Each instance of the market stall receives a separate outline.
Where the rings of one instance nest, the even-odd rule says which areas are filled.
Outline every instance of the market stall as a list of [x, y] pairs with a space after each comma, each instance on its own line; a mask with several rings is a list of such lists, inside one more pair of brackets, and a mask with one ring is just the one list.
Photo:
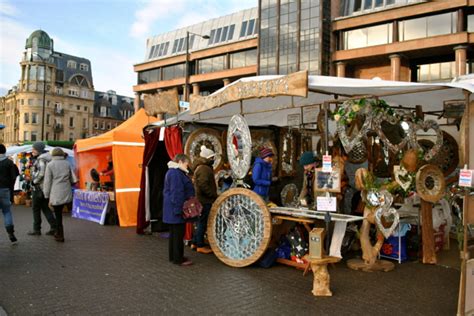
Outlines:
[[[141, 165], [145, 143], [142, 136], [143, 127], [155, 121], [155, 118], [147, 116], [142, 108], [129, 119], [111, 131], [95, 137], [77, 141], [75, 145], [76, 158], [79, 180], [79, 188], [83, 191], [89, 191], [93, 187], [97, 188], [96, 182], [106, 191], [111, 191], [109, 195], [116, 203], [120, 226], [135, 226], [137, 222], [136, 215], [140, 185]], [[94, 200], [101, 199], [92, 195], [80, 194], [83, 198], [88, 196]], [[91, 210], [85, 210], [86, 214]]]
[[[321, 156], [340, 144], [344, 159], [338, 162], [333, 158], [332, 166], [341, 178], [343, 172], [349, 179], [349, 191], [361, 195], [359, 206], [364, 220], [361, 229], [362, 258], [351, 267], [372, 271], [378, 267], [386, 272], [391, 263], [384, 264], [377, 258], [385, 239], [393, 235], [400, 221], [399, 208], [408, 208], [407, 203], [415, 196], [415, 202], [410, 202], [412, 208], [417, 210], [423, 240], [423, 263], [436, 263], [436, 247], [434, 240], [432, 217], [438, 202], [442, 200], [448, 184], [458, 183], [460, 166], [473, 167], [474, 157], [468, 153], [472, 147], [474, 130], [468, 127], [473, 122], [471, 94], [474, 90], [472, 82], [459, 82], [432, 84], [310, 76], [298, 73], [287, 76], [266, 76], [241, 79], [206, 97], [191, 96], [190, 110], [157, 125], [161, 127], [178, 125], [185, 130], [188, 125], [228, 125], [227, 134], [222, 136], [220, 144], [231, 168], [234, 182], [242, 187], [251, 164], [252, 143], [256, 140], [247, 130], [253, 127], [276, 127], [287, 129], [277, 143], [278, 159], [286, 162], [277, 166], [277, 176], [290, 178], [295, 176], [291, 167], [298, 155], [290, 155], [294, 161], [284, 156], [291, 150], [295, 132], [304, 135], [318, 131], [320, 142], [313, 138], [309, 148]], [[210, 215], [208, 233], [213, 250], [222, 261], [233, 266], [246, 266], [258, 260], [269, 244], [272, 227], [268, 228], [267, 224], [281, 208], [266, 206], [259, 197], [253, 196], [250, 190], [240, 188], [227, 191], [215, 203]], [[474, 207], [467, 193], [463, 193], [464, 216], [459, 227], [467, 240], [467, 223], [472, 223]], [[205, 133], [199, 137], [211, 144], [217, 140], [215, 133]], [[329, 197], [333, 198], [340, 194], [339, 188], [331, 192], [328, 188]], [[368, 233], [374, 228], [378, 233], [373, 240]], [[301, 211], [287, 215], [296, 218], [301, 217]], [[343, 203], [338, 199], [337, 210], [341, 212]], [[306, 143], [301, 136], [299, 147]], [[466, 256], [466, 242], [462, 255]]]

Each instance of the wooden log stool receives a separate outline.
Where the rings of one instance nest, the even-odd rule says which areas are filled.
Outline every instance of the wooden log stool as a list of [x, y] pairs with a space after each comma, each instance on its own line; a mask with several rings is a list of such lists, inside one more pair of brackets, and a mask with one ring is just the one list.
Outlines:
[[328, 272], [327, 265], [330, 263], [335, 263], [339, 262], [342, 258], [327, 256], [320, 259], [310, 259], [311, 268], [314, 274], [313, 288], [312, 292], [314, 296], [332, 296], [332, 293], [330, 289], [330, 276]]

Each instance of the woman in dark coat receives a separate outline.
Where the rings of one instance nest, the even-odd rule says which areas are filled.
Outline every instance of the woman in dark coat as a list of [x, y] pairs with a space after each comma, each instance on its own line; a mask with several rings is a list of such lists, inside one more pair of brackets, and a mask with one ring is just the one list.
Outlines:
[[169, 169], [166, 174], [163, 193], [164, 198], [163, 207], [164, 205], [163, 221], [169, 225], [170, 232], [169, 245], [169, 260], [175, 264], [179, 264], [183, 266], [187, 266], [193, 263], [183, 256], [184, 252], [184, 244], [183, 240], [185, 231], [185, 222], [182, 216], [184, 202], [195, 195], [193, 184], [188, 175], [189, 171], [189, 165], [190, 161], [189, 157], [183, 154], [177, 154], [174, 159], [167, 164]]

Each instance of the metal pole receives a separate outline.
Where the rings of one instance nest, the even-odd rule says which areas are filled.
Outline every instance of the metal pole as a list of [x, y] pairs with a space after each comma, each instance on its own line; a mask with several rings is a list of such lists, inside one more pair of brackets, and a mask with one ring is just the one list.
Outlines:
[[45, 118], [45, 106], [46, 88], [46, 65], [45, 61], [41, 58], [43, 62], [44, 71], [43, 86], [43, 93], [42, 112], [42, 116], [41, 135], [41, 139], [42, 141], [46, 140], [44, 138]]
[[185, 71], [185, 84], [184, 99], [185, 101], [189, 101], [189, 37], [190, 33], [188, 30], [186, 33], [186, 52]]

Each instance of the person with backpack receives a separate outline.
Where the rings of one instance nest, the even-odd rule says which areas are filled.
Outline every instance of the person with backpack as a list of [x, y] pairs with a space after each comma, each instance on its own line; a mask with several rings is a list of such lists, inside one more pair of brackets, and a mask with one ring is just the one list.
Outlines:
[[54, 216], [50, 208], [48, 199], [44, 197], [43, 188], [44, 178], [47, 165], [51, 160], [51, 155], [45, 151], [46, 144], [42, 142], [34, 142], [32, 150], [32, 154], [34, 161], [32, 171], [32, 199], [33, 221], [33, 230], [28, 232], [28, 235], [37, 236], [41, 235], [41, 226], [42, 222], [41, 213], [42, 211], [50, 226], [50, 230], [45, 235], [54, 235], [56, 229]]
[[13, 219], [11, 211], [11, 207], [13, 199], [13, 194], [14, 186], [16, 179], [19, 174], [18, 168], [16, 166], [11, 160], [7, 158], [6, 153], [6, 147], [2, 144], [0, 144], [0, 208], [2, 211], [4, 218], [4, 225], [7, 232], [10, 240], [12, 243], [16, 243], [17, 239], [14, 234], [14, 226]]
[[207, 230], [207, 223], [210, 211], [214, 202], [217, 198], [217, 187], [213, 167], [215, 155], [215, 152], [203, 145], [201, 146], [200, 157], [196, 158], [194, 165], [194, 185], [197, 198], [203, 207], [202, 212], [198, 220], [197, 230], [194, 235], [191, 249], [195, 249], [198, 253], [209, 254], [213, 252], [204, 242], [204, 236]]

